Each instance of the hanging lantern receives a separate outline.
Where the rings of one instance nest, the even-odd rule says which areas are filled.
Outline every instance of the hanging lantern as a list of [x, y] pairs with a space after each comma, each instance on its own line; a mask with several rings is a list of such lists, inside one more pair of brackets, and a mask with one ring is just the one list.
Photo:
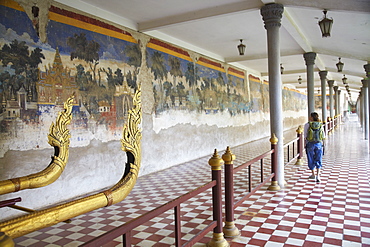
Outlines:
[[242, 43], [242, 41], [244, 40], [240, 39], [240, 43], [237, 47], [239, 52], [239, 55], [244, 55], [246, 47], [247, 46]]
[[299, 76], [298, 81], [299, 85], [300, 84], [302, 83], [302, 79], [301, 76]]
[[324, 10], [323, 13], [324, 13], [324, 17], [320, 20], [318, 24], [319, 24], [322, 35], [322, 37], [330, 37], [330, 32], [332, 27], [333, 21], [333, 19], [332, 18], [328, 18], [326, 17], [327, 11], [328, 10]]
[[341, 62], [341, 58], [339, 56], [339, 61], [336, 65], [337, 69], [337, 72], [342, 72], [344, 65], [345, 64]]
[[347, 84], [347, 79], [344, 74], [342, 80], [343, 84]]

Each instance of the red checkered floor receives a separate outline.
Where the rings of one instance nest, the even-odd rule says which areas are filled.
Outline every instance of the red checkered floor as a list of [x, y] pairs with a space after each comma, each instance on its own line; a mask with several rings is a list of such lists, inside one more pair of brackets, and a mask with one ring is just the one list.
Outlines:
[[[308, 179], [310, 172], [306, 165], [298, 166], [289, 163], [285, 169], [287, 185], [284, 189], [276, 192], [268, 191], [263, 187], [235, 210], [235, 224], [241, 232], [241, 236], [233, 239], [227, 239], [231, 247], [244, 246], [328, 246], [370, 246], [370, 188], [369, 183], [370, 163], [368, 142], [364, 140], [358, 122], [350, 118], [328, 137], [326, 151], [323, 161], [324, 165], [320, 183]], [[16, 246], [77, 246], [159, 206], [210, 181], [211, 172], [207, 161], [212, 155], [149, 175], [140, 177], [131, 194], [123, 202], [73, 218], [71, 223], [61, 223], [15, 239]], [[135, 246], [174, 246], [174, 231], [173, 212], [171, 210], [133, 230], [131, 243]], [[182, 239], [187, 241], [212, 221], [211, 192], [207, 191], [181, 205]], [[268, 150], [270, 145], [267, 138], [230, 149], [236, 156], [235, 166]], [[235, 197], [237, 201], [248, 189], [246, 177], [247, 172], [239, 172], [235, 177]], [[210, 232], [205, 238], [194, 246], [205, 246], [212, 236]], [[122, 246], [121, 237], [104, 246]], [[285, 140], [294, 139], [295, 131], [286, 132]], [[265, 168], [267, 174], [269, 169]]]

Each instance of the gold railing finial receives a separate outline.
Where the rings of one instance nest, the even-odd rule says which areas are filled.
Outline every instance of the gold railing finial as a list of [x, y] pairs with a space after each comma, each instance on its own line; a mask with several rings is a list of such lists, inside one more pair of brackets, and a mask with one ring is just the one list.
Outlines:
[[276, 133], [272, 133], [272, 135], [269, 141], [270, 141], [271, 145], [272, 143], [273, 145], [278, 143], [278, 139], [275, 134]]

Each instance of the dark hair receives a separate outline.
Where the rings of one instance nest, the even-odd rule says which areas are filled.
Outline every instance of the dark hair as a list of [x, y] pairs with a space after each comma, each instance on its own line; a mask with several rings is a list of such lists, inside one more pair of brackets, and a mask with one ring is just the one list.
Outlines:
[[314, 121], [319, 121], [319, 117], [318, 113], [314, 112], [313, 112], [310, 114]]

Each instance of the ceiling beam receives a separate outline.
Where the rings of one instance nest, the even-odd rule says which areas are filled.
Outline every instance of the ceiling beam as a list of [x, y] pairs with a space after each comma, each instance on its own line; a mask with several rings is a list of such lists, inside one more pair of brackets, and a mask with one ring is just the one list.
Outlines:
[[346, 70], [341, 71], [343, 72], [338, 72], [336, 69], [330, 68], [325, 69], [329, 72], [336, 73], [338, 73], [352, 76], [356, 76], [362, 78], [366, 77], [366, 75], [365, 71], [362, 73]]
[[260, 0], [250, 0], [247, 2], [238, 2], [230, 4], [219, 6], [212, 7], [184, 13], [157, 19], [143, 22], [139, 23], [138, 26], [139, 31], [144, 32], [162, 28], [182, 23], [207, 18], [224, 15], [232, 14], [238, 12], [244, 11], [248, 11], [260, 9], [263, 5]]
[[[305, 53], [310, 52], [315, 52], [307, 37], [309, 37], [304, 33], [303, 28], [301, 28], [298, 24], [298, 23], [290, 14], [288, 9], [284, 9], [284, 17], [286, 17], [282, 19], [282, 25], [302, 49]], [[315, 64], [320, 70], [324, 70], [325, 69], [325, 65], [321, 59], [320, 56], [316, 56], [315, 63]]]
[[326, 9], [330, 11], [363, 12], [370, 12], [370, 5], [368, 0], [334, 0], [336, 1], [330, 0], [312, 0], [308, 1], [286, 0], [280, 0], [279, 3], [280, 3], [287, 7], [291, 6], [298, 7], [308, 7], [312, 8], [321, 9], [323, 10]]
[[334, 50], [330, 50], [317, 49], [316, 47], [315, 52], [316, 52], [320, 54], [345, 58], [359, 60], [365, 61], [364, 62], [365, 65], [369, 59], [369, 54], [356, 55], [352, 53], [346, 53], [342, 51]]
[[[268, 58], [267, 54], [263, 53], [265, 54], [247, 55], [241, 56], [237, 56], [229, 57], [225, 58], [225, 62], [231, 63], [232, 62], [239, 62], [253, 60], [266, 59]], [[298, 55], [302, 56], [302, 60], [303, 58], [303, 54], [297, 54], [296, 52], [292, 52], [288, 51], [289, 52], [283, 52], [280, 57], [291, 56]]]

